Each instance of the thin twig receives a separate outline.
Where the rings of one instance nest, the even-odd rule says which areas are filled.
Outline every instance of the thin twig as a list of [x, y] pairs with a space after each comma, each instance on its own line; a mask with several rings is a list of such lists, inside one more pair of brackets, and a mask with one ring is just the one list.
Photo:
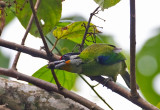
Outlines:
[[87, 84], [94, 92], [106, 105], [112, 110], [114, 109], [100, 96], [94, 88], [96, 86], [91, 86], [83, 76], [79, 74], [79, 76], [86, 82], [84, 83], [88, 83]]
[[96, 17], [104, 21], [105, 23], [106, 20], [96, 15], [93, 15]]
[[93, 12], [94, 13], [91, 13], [87, 24], [85, 32], [83, 37], [82, 42], [80, 45], [80, 53], [83, 49], [86, 37], [87, 36], [90, 25], [92, 17], [93, 17], [93, 14], [94, 16], [96, 12], [100, 7], [100, 6], [96, 8]]
[[[29, 22], [27, 26], [26, 31], [22, 40], [21, 45], [24, 45], [25, 43], [25, 41], [30, 30], [34, 19], [33, 13], [30, 18]], [[12, 69], [13, 69], [17, 70], [16, 65], [17, 67], [18, 60], [20, 56], [21, 52], [18, 52], [16, 55], [12, 65]], [[35, 5], [34, 8], [37, 13], [37, 11], [38, 7], [40, 2], [40, 0], [37, 0]]]
[[[48, 42], [52, 45], [54, 45], [48, 37], [47, 36], [45, 37]], [[62, 55], [58, 48], [55, 46], [55, 50], [59, 53], [58, 54], [62, 56]]]
[[57, 86], [60, 91], [63, 89], [63, 88], [59, 82], [57, 77], [56, 76], [55, 71], [54, 73], [54, 69], [51, 69], [52, 74], [56, 83]]
[[[45, 49], [46, 52], [48, 57], [49, 57], [49, 61], [51, 61], [51, 58], [53, 54], [51, 53], [53, 52], [50, 52], [49, 48], [45, 39], [44, 34], [43, 36], [43, 31], [42, 30], [39, 22], [35, 11], [33, 6], [33, 2], [34, 1], [30, 0], [30, 5], [32, 10], [33, 16], [34, 14], [35, 22], [37, 27], [42, 40], [44, 45]], [[54, 71], [52, 70], [51, 70], [56, 83], [59, 88], [59, 90], [62, 90], [62, 88], [56, 76]]]
[[45, 40], [45, 38], [43, 34], [43, 31], [42, 30], [39, 22], [35, 11], [33, 6], [33, 2], [34, 1], [30, 0], [30, 4], [32, 11], [32, 12], [34, 16], [35, 22], [37, 27], [42, 40], [45, 48], [45, 50], [49, 58], [51, 55], [52, 55], [50, 51], [49, 50], [48, 46]]
[[58, 43], [58, 39], [57, 38], [51, 50], [50, 49], [51, 53], [55, 48], [57, 43]]
[[135, 68], [135, 60], [136, 54], [135, 56], [136, 52], [136, 21], [135, 6], [135, 0], [130, 0], [130, 70], [131, 84], [130, 83], [131, 87], [131, 93], [133, 97], [138, 97], [139, 95], [137, 92], [136, 86], [137, 88], [136, 83]]

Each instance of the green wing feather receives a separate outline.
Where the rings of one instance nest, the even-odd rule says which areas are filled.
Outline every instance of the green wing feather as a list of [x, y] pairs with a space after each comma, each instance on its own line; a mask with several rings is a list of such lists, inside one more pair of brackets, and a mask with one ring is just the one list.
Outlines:
[[104, 64], [108, 65], [116, 63], [120, 61], [122, 61], [126, 59], [120, 52], [117, 52], [118, 50], [119, 49], [114, 46], [106, 44], [94, 44], [90, 46], [85, 49], [81, 52], [80, 57], [84, 62], [88, 62], [90, 61], [97, 60], [100, 64]]

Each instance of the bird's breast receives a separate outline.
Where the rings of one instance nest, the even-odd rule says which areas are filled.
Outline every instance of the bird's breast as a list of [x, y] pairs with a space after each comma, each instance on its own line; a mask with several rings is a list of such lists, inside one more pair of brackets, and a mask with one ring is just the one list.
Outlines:
[[91, 62], [82, 64], [82, 74], [84, 74], [90, 76], [96, 76], [101, 75], [110, 76], [114, 76], [118, 74], [119, 74], [122, 69], [122, 63], [124, 62], [120, 62], [110, 65], [104, 65], [100, 64], [95, 61], [93, 62]]

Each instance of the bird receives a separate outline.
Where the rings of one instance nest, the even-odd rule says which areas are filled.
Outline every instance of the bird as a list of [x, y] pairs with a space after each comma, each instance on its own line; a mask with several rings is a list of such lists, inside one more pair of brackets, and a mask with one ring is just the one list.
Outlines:
[[113, 45], [102, 43], [95, 43], [87, 47], [80, 53], [68, 53], [63, 55], [58, 61], [50, 62], [49, 64], [49, 68], [53, 68], [63, 70], [74, 73], [83, 74], [90, 77], [95, 76], [106, 76], [110, 78], [115, 82], [116, 82], [118, 74], [120, 74], [124, 80], [127, 86], [130, 88], [130, 76], [127, 70], [127, 66], [125, 62], [126, 59], [124, 55], [121, 53], [122, 49], [117, 47]]

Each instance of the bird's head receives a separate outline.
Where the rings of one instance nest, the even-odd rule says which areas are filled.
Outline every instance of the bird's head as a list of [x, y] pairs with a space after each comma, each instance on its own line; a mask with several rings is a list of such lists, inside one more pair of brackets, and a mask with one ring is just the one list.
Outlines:
[[60, 60], [65, 60], [65, 61], [79, 58], [79, 54], [81, 53], [66, 53], [68, 54], [64, 54], [64, 55], [60, 57]]
[[51, 68], [59, 69], [64, 70], [75, 73], [79, 73], [81, 70], [79, 66], [82, 62], [83, 61], [79, 58], [79, 54], [77, 53], [69, 53], [67, 54], [66, 54], [62, 56], [61, 56], [60, 60], [49, 63], [48, 67]]

